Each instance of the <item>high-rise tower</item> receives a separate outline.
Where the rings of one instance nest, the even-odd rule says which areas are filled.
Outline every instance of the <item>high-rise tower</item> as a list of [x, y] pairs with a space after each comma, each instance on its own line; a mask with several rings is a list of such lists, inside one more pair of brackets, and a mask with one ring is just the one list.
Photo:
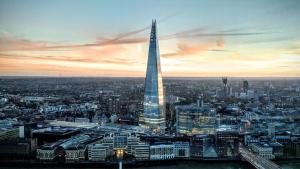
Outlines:
[[243, 87], [242, 87], [244, 92], [247, 93], [249, 88], [249, 84], [247, 80], [244, 80], [243, 83]]
[[228, 89], [227, 82], [228, 82], [227, 77], [223, 77], [222, 80], [224, 88], [223, 93], [223, 97], [227, 97], [228, 92], [227, 87]]
[[165, 117], [165, 108], [164, 95], [162, 77], [161, 73], [160, 58], [158, 42], [157, 37], [156, 23], [155, 19], [152, 23], [150, 39], [148, 58], [147, 65], [147, 69], [145, 83], [145, 90], [143, 106], [144, 106], [144, 113], [140, 117], [140, 125], [145, 128], [152, 131], [157, 132], [163, 132], [165, 128], [166, 124]]

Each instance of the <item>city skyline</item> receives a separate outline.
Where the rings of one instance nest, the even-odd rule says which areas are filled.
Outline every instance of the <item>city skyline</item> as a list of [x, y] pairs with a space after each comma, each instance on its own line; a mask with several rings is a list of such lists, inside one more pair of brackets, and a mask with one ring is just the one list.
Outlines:
[[196, 1], [192, 0], [186, 1], [181, 0], [173, 1], [139, 1], [129, 0], [120, 2], [110, 1], [91, 1], [87, 2], [77, 1], [71, 4], [66, 1], [45, 1], [41, 2], [33, 0], [25, 1], [0, 1], [0, 76], [86, 76], [145, 77], [146, 71], [148, 35], [151, 27], [148, 23], [156, 17], [160, 31], [160, 44], [162, 71], [163, 77], [218, 77], [222, 76], [235, 77], [300, 77], [300, 37], [298, 33], [300, 13], [300, 3], [294, 0], [284, 1], [273, 1], [267, 0], [246, 2], [238, 1]]
[[300, 33], [300, 0], [256, 0], [248, 1], [226, 0], [81, 0], [25, 0], [0, 0], [0, 168], [76, 168], [114, 168], [167, 169], [171, 168], [192, 169], [204, 168], [209, 169], [224, 168], [229, 169], [279, 169], [300, 168]]

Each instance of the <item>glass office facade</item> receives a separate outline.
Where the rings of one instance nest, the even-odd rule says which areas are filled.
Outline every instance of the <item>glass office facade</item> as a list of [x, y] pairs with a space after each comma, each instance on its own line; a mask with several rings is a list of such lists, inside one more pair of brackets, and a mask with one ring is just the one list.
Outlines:
[[154, 131], [157, 132], [163, 131], [165, 127], [165, 110], [164, 95], [162, 77], [161, 73], [160, 60], [159, 49], [157, 37], [156, 32], [156, 21], [153, 21], [152, 23], [150, 41], [148, 57], [147, 68], [145, 83], [145, 87], [144, 102], [143, 104], [144, 108], [144, 112], [140, 119], [141, 126]]
[[177, 133], [182, 134], [190, 135], [203, 134], [214, 134], [217, 124], [216, 114], [216, 110], [213, 108], [203, 108], [195, 106], [185, 105], [181, 106], [176, 106], [176, 127]]

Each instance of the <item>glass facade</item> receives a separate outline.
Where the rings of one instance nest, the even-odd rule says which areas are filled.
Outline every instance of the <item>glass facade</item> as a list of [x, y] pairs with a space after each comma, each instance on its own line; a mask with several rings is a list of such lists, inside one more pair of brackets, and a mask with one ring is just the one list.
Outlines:
[[157, 37], [156, 32], [156, 21], [153, 21], [152, 23], [150, 41], [148, 57], [147, 68], [145, 83], [145, 87], [144, 102], [143, 104], [144, 108], [144, 112], [140, 119], [140, 124], [141, 126], [156, 132], [164, 131], [165, 127], [165, 108], [164, 97], [162, 77], [161, 73], [160, 60], [159, 49]]
[[195, 106], [184, 105], [182, 106], [176, 106], [176, 127], [177, 133], [182, 134], [190, 135], [203, 134], [214, 134], [216, 127], [217, 123], [216, 116], [216, 110], [213, 108], [203, 108]]

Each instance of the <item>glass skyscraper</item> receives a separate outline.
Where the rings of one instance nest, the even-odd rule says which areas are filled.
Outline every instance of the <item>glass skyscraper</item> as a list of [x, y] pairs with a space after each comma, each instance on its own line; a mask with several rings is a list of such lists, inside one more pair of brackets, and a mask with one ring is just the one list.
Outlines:
[[145, 85], [144, 104], [143, 102], [144, 109], [144, 113], [140, 117], [140, 125], [145, 128], [151, 130], [155, 132], [163, 132], [165, 128], [166, 124], [165, 117], [165, 108], [164, 95], [162, 77], [161, 73], [159, 49], [157, 35], [156, 22], [155, 19], [152, 23], [150, 40], [148, 57], [146, 77], [145, 81]]

